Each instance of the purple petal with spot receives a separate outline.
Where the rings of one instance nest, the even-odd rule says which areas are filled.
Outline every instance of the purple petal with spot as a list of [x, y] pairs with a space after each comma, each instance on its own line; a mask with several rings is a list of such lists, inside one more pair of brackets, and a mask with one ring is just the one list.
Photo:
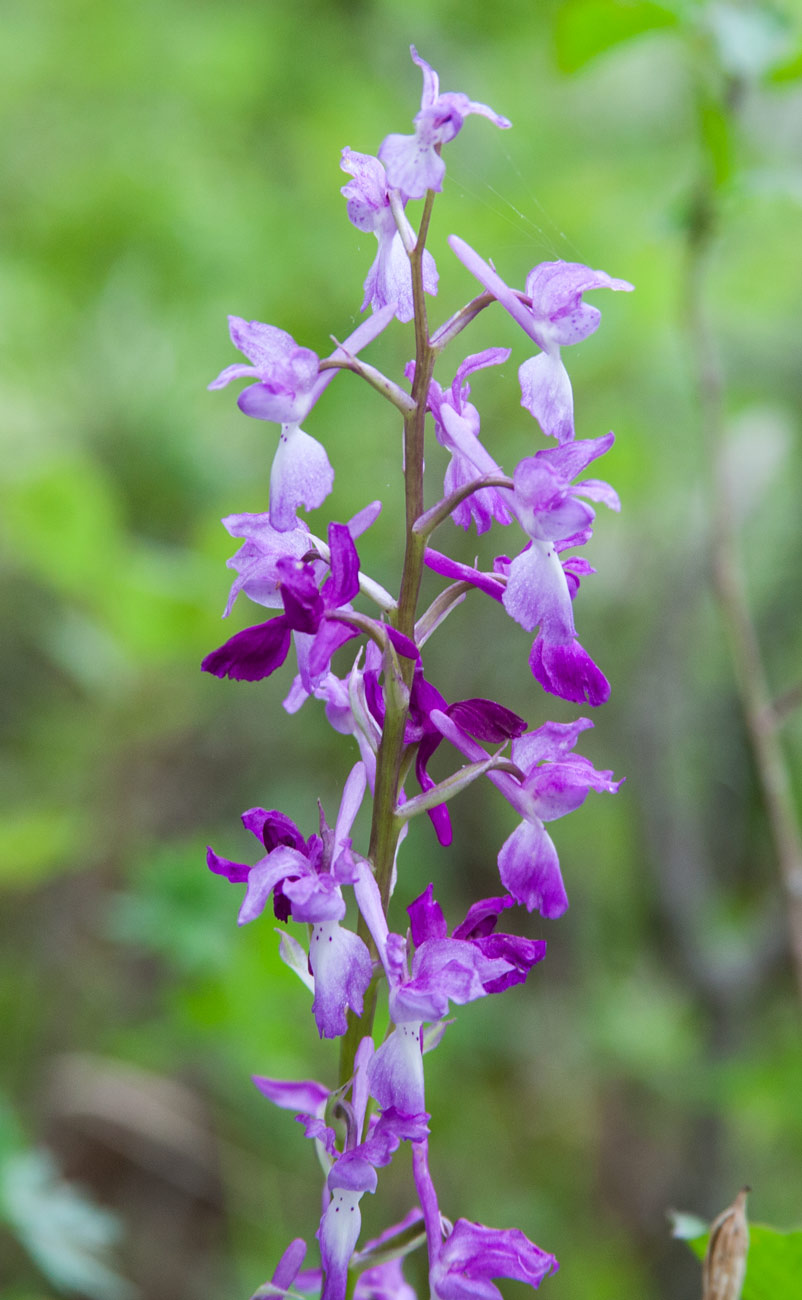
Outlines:
[[361, 1015], [364, 995], [372, 976], [372, 963], [368, 949], [358, 936], [335, 922], [326, 922], [314, 927], [310, 942], [309, 961], [315, 980], [315, 996], [312, 1008], [320, 1036], [326, 1038], [338, 1037], [345, 1033], [347, 1028], [346, 1010], [350, 1007], [357, 1015]]
[[368, 1075], [371, 1094], [383, 1109], [393, 1107], [405, 1114], [413, 1115], [425, 1112], [424, 1081], [419, 1022], [401, 1022], [377, 1050], [370, 1063]]
[[545, 917], [553, 919], [563, 914], [569, 905], [561, 874], [557, 853], [552, 841], [541, 822], [524, 821], [506, 840], [497, 857], [502, 885], [530, 912], [537, 910]]
[[271, 470], [270, 485], [270, 522], [275, 529], [281, 532], [291, 530], [297, 526], [296, 508], [302, 504], [308, 511], [320, 507], [333, 488], [334, 474], [323, 445], [295, 425], [284, 424]]
[[570, 595], [566, 578], [553, 544], [546, 541], [533, 540], [530, 545], [511, 562], [508, 581], [503, 597], [503, 603], [507, 613], [527, 630], [532, 631], [539, 624], [542, 636], [554, 640], [569, 641], [575, 634]]
[[[325, 1274], [325, 1281], [320, 1300], [345, 1300], [348, 1280], [348, 1264], [355, 1248], [361, 1227], [359, 1201], [364, 1191], [375, 1191], [376, 1177], [375, 1170], [364, 1160], [364, 1168], [372, 1174], [373, 1186], [361, 1187], [356, 1190], [340, 1187], [334, 1188], [331, 1200], [323, 1214], [317, 1234], [320, 1243], [321, 1259]], [[329, 1178], [343, 1161], [338, 1161], [333, 1167]]]
[[560, 357], [544, 351], [522, 363], [518, 372], [521, 389], [521, 403], [539, 423], [544, 434], [556, 438], [561, 445], [574, 438], [573, 396], [571, 383], [566, 369]]

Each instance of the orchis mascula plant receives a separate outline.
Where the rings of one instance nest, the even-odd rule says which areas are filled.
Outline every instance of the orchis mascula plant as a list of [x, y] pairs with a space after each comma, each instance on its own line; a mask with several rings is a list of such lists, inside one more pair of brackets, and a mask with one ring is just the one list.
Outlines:
[[[451, 1008], [523, 983], [545, 954], [545, 943], [496, 930], [501, 916], [518, 907], [556, 918], [569, 905], [548, 823], [580, 807], [589, 790], [615, 792], [619, 783], [573, 751], [589, 719], [535, 727], [489, 698], [450, 701], [426, 678], [422, 653], [426, 641], [474, 587], [498, 601], [534, 638], [529, 663], [542, 688], [568, 701], [598, 705], [610, 695], [606, 678], [577, 638], [572, 607], [582, 577], [594, 571], [576, 552], [591, 536], [595, 501], [617, 510], [618, 498], [607, 482], [579, 476], [612, 445], [613, 434], [581, 441], [575, 437], [572, 390], [560, 349], [592, 334], [601, 316], [582, 296], [597, 287], [629, 291], [629, 283], [576, 263], [548, 262], [531, 269], [522, 291], [513, 289], [462, 239], [451, 237], [450, 247], [483, 291], [430, 333], [425, 296], [437, 293], [435, 260], [425, 248], [433, 202], [446, 172], [440, 149], [457, 135], [469, 113], [509, 128], [509, 121], [461, 93], [440, 93], [437, 73], [412, 49], [425, 83], [413, 134], [387, 136], [374, 156], [342, 150], [348, 216], [359, 229], [375, 233], [379, 249], [365, 281], [363, 306], [373, 313], [325, 361], [275, 326], [230, 317], [231, 339], [250, 363], [228, 365], [209, 387], [251, 378], [237, 400], [245, 415], [280, 425], [267, 513], [231, 515], [222, 522], [243, 543], [228, 564], [237, 572], [225, 614], [239, 594], [275, 612], [207, 655], [202, 668], [218, 676], [255, 682], [273, 674], [295, 645], [298, 671], [284, 708], [295, 712], [310, 695], [324, 702], [329, 724], [357, 741], [360, 757], [347, 775], [336, 820], [309, 835], [279, 810], [249, 809], [241, 819], [260, 845], [253, 864], [230, 861], [209, 850], [210, 869], [246, 887], [238, 922], [255, 921], [269, 904], [283, 925], [280, 954], [312, 994], [311, 1011], [320, 1037], [340, 1040], [339, 1076], [326, 1083], [255, 1077], [256, 1086], [276, 1105], [294, 1111], [325, 1167], [324, 1207], [318, 1231], [322, 1271], [300, 1272], [306, 1245], [294, 1240], [259, 1296], [320, 1292], [322, 1300], [412, 1296], [399, 1261], [426, 1241], [431, 1293], [442, 1300], [499, 1297], [492, 1278], [511, 1277], [536, 1287], [558, 1262], [516, 1228], [498, 1229], [442, 1215], [429, 1169], [423, 1054], [440, 1043]], [[405, 553], [396, 596], [361, 572], [356, 541], [379, 515], [375, 501], [346, 523], [329, 523], [326, 541], [312, 533], [296, 511], [321, 507], [335, 476], [323, 445], [300, 427], [340, 368], [358, 373], [398, 408], [404, 421]], [[498, 854], [501, 893], [476, 902], [451, 930], [430, 886], [408, 905], [408, 933], [392, 933], [386, 917], [398, 874], [396, 857], [410, 819], [426, 812], [442, 845], [452, 840], [447, 800], [486, 776], [514, 810], [510, 833]], [[554, 444], [532, 452], [507, 476], [479, 439], [479, 415], [470, 401], [469, 375], [509, 360], [509, 349], [491, 348], [452, 364], [450, 384], [433, 379], [434, 364], [477, 315], [497, 300], [540, 350], [519, 366], [522, 404]], [[410, 1143], [418, 1204], [405, 1219], [359, 1249], [360, 1203], [402, 1142]], [[462, 528], [513, 527], [517, 538], [487, 571], [458, 562], [430, 546], [431, 535], [449, 517]], [[357, 357], [395, 319], [414, 323], [415, 356], [406, 369], [411, 392]], [[426, 413], [432, 414], [435, 438], [450, 454], [442, 499], [427, 507], [422, 493]], [[424, 565], [447, 581], [432, 605], [419, 614], [418, 601]], [[368, 790], [373, 802], [370, 841], [360, 848], [351, 839], [356, 816]], [[437, 782], [427, 772], [433, 753], [444, 743], [452, 749], [453, 773]], [[357, 637], [360, 647], [341, 677], [332, 666], [334, 654]], [[416, 234], [406, 215], [406, 203], [424, 200]], [[347, 922], [349, 895], [355, 902], [356, 931]]]

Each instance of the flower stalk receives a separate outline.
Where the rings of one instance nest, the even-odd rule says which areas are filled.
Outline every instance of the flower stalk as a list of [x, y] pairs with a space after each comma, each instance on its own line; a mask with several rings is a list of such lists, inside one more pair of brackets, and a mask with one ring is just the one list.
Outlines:
[[[363, 287], [368, 319], [324, 361], [276, 327], [231, 317], [231, 338], [250, 363], [227, 366], [211, 388], [241, 377], [254, 381], [238, 397], [240, 411], [281, 427], [265, 514], [229, 516], [224, 523], [243, 544], [228, 564], [237, 572], [225, 613], [241, 593], [272, 613], [207, 655], [202, 668], [216, 676], [255, 682], [271, 677], [295, 649], [297, 672], [283, 706], [294, 713], [310, 698], [324, 703], [328, 723], [358, 746], [332, 826], [321, 810], [318, 831], [308, 836], [279, 809], [249, 808], [241, 820], [260, 845], [255, 863], [237, 862], [208, 851], [208, 868], [245, 888], [239, 924], [253, 923], [270, 904], [280, 926], [300, 925], [308, 946], [281, 930], [280, 955], [312, 996], [311, 1015], [320, 1038], [339, 1040], [339, 1072], [327, 1083], [254, 1077], [257, 1087], [276, 1105], [292, 1111], [319, 1153], [324, 1173], [323, 1211], [317, 1231], [322, 1265], [312, 1288], [325, 1300], [409, 1297], [400, 1259], [426, 1239], [431, 1295], [442, 1300], [498, 1294], [490, 1279], [509, 1276], [537, 1288], [558, 1262], [517, 1229], [498, 1229], [441, 1215], [429, 1163], [424, 1053], [441, 1045], [452, 1009], [525, 982], [546, 954], [545, 941], [496, 929], [506, 912], [558, 917], [568, 904], [556, 850], [545, 825], [577, 809], [590, 791], [614, 793], [620, 783], [573, 751], [589, 720], [534, 726], [492, 698], [450, 699], [427, 677], [422, 649], [474, 590], [481, 591], [535, 637], [528, 664], [544, 691], [578, 703], [600, 704], [610, 685], [576, 638], [572, 605], [582, 579], [594, 571], [577, 551], [591, 538], [596, 501], [618, 510], [617, 494], [600, 479], [573, 480], [610, 447], [613, 438], [575, 439], [571, 388], [560, 350], [597, 329], [600, 312], [582, 299], [589, 289], [632, 287], [577, 263], [545, 263], [529, 272], [525, 292], [510, 288], [464, 241], [452, 238], [452, 248], [483, 289], [430, 336], [427, 299], [437, 294], [437, 268], [427, 243], [433, 206], [445, 173], [443, 150], [473, 114], [507, 130], [508, 119], [459, 92], [440, 92], [438, 75], [412, 48], [424, 90], [412, 135], [388, 135], [375, 156], [342, 150], [348, 219], [377, 238], [378, 250]], [[318, 509], [333, 490], [334, 472], [323, 444], [301, 428], [337, 371], [346, 370], [391, 402], [403, 417], [404, 549], [396, 597], [364, 572], [356, 542], [378, 521], [381, 505], [373, 501], [346, 523], [329, 522], [326, 542], [312, 534], [298, 511]], [[436, 841], [447, 853], [463, 790], [492, 783], [513, 811], [513, 827], [497, 856], [501, 894], [473, 901], [463, 920], [450, 926], [430, 886], [406, 906], [410, 926], [404, 935], [389, 929], [390, 899], [402, 883], [402, 842], [413, 817], [428, 817]], [[511, 350], [491, 347], [461, 360], [449, 385], [434, 379], [435, 365], [478, 314], [497, 302], [511, 313], [540, 351], [519, 367], [523, 403], [549, 444], [506, 473], [480, 440], [480, 415], [470, 400], [469, 376], [507, 361]], [[368, 1246], [359, 1248], [361, 1199], [378, 1191], [381, 1172], [403, 1142], [410, 1143], [417, 1207]], [[431, 533], [450, 519], [462, 529], [518, 528], [520, 551], [469, 567], [428, 546]], [[414, 354], [405, 371], [411, 391], [357, 355], [394, 320], [413, 326]], [[442, 495], [426, 506], [423, 456], [430, 417], [436, 444], [447, 456]], [[273, 1294], [292, 1295], [304, 1253], [297, 1238], [274, 1273]], [[447, 581], [426, 610], [418, 611], [424, 567]], [[372, 798], [369, 840], [361, 849], [353, 834], [360, 806]], [[449, 774], [436, 781], [427, 768], [441, 746]], [[355, 639], [360, 644], [343, 678], [334, 667]], [[423, 200], [416, 234], [406, 204]], [[356, 926], [348, 926], [348, 896], [356, 901]], [[368, 615], [352, 603], [365, 597], [376, 608]]]

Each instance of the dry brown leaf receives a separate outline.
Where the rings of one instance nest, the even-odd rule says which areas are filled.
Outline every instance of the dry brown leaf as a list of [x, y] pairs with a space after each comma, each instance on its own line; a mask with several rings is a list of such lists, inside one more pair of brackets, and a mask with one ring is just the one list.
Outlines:
[[750, 1189], [746, 1186], [738, 1194], [733, 1204], [723, 1211], [712, 1223], [708, 1245], [703, 1264], [703, 1285], [702, 1300], [740, 1300], [745, 1275], [749, 1240], [748, 1223], [746, 1213], [746, 1198]]

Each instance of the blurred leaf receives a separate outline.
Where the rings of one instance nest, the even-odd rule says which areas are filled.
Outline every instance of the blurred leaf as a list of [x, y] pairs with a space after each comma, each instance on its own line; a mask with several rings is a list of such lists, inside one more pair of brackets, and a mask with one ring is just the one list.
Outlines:
[[784, 16], [766, 5], [739, 5], [715, 0], [704, 10], [704, 21], [713, 36], [721, 67], [734, 76], [749, 79], [756, 79], [766, 72], [787, 53], [789, 42], [789, 25]]
[[12, 1107], [4, 1096], [0, 1093], [0, 1169], [11, 1156], [22, 1148], [24, 1141], [22, 1130]]
[[5, 1161], [0, 1171], [0, 1213], [40, 1268], [61, 1291], [79, 1293], [93, 1300], [132, 1300], [138, 1294], [135, 1287], [112, 1268], [110, 1253], [121, 1235], [120, 1223], [115, 1216], [91, 1202], [86, 1196], [62, 1178], [51, 1156], [45, 1151], [25, 1151], [13, 1155]]
[[[749, 1224], [750, 1242], [745, 1283], [741, 1300], [798, 1300], [802, 1273], [802, 1230], [783, 1232], [767, 1225]], [[709, 1234], [705, 1233], [687, 1240], [696, 1257], [702, 1260], [706, 1252]], [[677, 1222], [693, 1216], [675, 1215]], [[676, 1236], [685, 1235], [675, 1231]]]
[[709, 96], [705, 96], [699, 102], [699, 125], [701, 137], [711, 164], [713, 180], [716, 186], [721, 186], [727, 183], [732, 176], [734, 165], [734, 153], [732, 133], [732, 124], [729, 114], [719, 101]]
[[203, 845], [193, 844], [171, 844], [149, 849], [148, 857], [134, 869], [131, 889], [110, 896], [106, 920], [107, 932], [114, 941], [160, 955], [169, 967], [185, 976], [213, 973], [225, 969], [230, 962], [234, 930], [230, 916], [220, 904], [221, 891], [214, 887], [220, 883], [205, 869]]
[[773, 67], [769, 75], [768, 81], [777, 84], [781, 84], [796, 81], [802, 78], [802, 45], [786, 60], [780, 62]]
[[575, 72], [599, 54], [644, 32], [677, 25], [678, 19], [675, 12], [663, 5], [643, 0], [574, 0], [559, 7], [555, 25], [555, 37], [558, 65], [564, 72]]
[[117, 565], [120, 536], [119, 511], [112, 486], [98, 466], [88, 457], [76, 455], [47, 466], [8, 486], [4, 506], [8, 526], [21, 555], [38, 575], [60, 590], [89, 604], [95, 603], [96, 592], [111, 581]]
[[0, 887], [22, 889], [37, 886], [42, 880], [77, 867], [76, 851], [81, 842], [82, 832], [81, 817], [74, 813], [49, 807], [30, 807], [0, 814]]

